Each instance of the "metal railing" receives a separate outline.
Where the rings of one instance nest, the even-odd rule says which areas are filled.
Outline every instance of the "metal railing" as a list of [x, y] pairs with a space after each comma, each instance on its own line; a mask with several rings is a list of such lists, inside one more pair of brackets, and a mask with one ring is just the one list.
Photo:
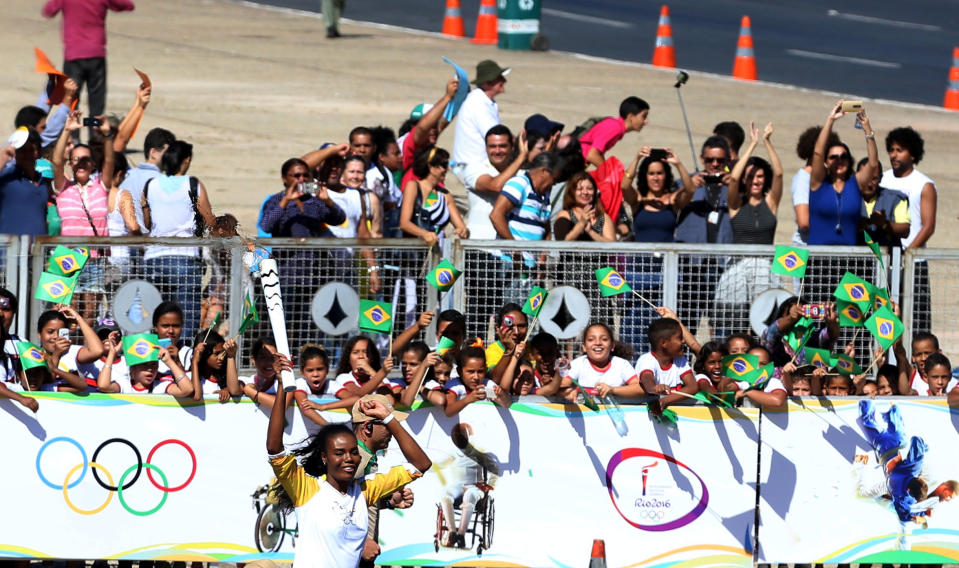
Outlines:
[[[394, 302], [396, 333], [413, 323], [420, 311], [437, 309], [439, 296], [423, 276], [445, 257], [465, 272], [443, 301], [467, 315], [471, 335], [490, 336], [489, 319], [506, 300], [523, 304], [533, 284], [553, 291], [537, 324], [575, 350], [584, 325], [592, 319], [610, 324], [620, 340], [643, 352], [647, 347], [645, 328], [657, 315], [633, 293], [602, 298], [593, 271], [608, 265], [621, 271], [632, 288], [655, 304], [672, 307], [701, 339], [721, 338], [730, 333], [755, 331], [755, 321], [768, 322], [779, 300], [799, 292], [799, 279], [770, 274], [773, 246], [562, 242], [474, 241], [453, 239], [432, 254], [421, 240], [259, 239], [255, 245], [269, 249], [279, 262], [288, 330], [292, 348], [310, 342], [324, 344], [335, 358], [345, 340], [356, 333], [356, 304], [360, 298], [374, 298]], [[6, 237], [0, 245], [6, 254], [0, 277], [22, 300], [16, 328], [22, 337], [33, 336], [33, 322], [46, 305], [32, 297], [49, 252], [58, 244], [121, 252], [94, 260], [75, 296], [74, 307], [91, 318], [109, 312], [129, 331], [148, 330], [154, 305], [162, 298], [181, 299], [190, 315], [183, 338], [207, 325], [217, 311], [223, 311], [224, 332], [232, 336], [238, 331], [244, 295], [254, 284], [241, 260], [247, 246], [238, 239], [121, 237], [115, 238], [47, 237]], [[930, 329], [939, 336], [944, 351], [953, 358], [959, 354], [959, 336], [949, 325], [959, 314], [959, 250], [928, 250], [884, 259], [889, 273], [884, 277], [870, 249], [863, 247], [811, 247], [808, 271], [801, 287], [805, 302], [828, 302], [842, 274], [848, 270], [881, 286], [888, 280], [892, 299], [901, 303], [907, 338], [915, 330]], [[261, 321], [240, 338], [243, 369], [250, 369], [249, 348], [255, 338], [271, 334], [265, 307], [256, 284]], [[925, 269], [931, 286], [931, 302], [917, 305], [914, 285]], [[379, 267], [380, 289], [372, 293], [367, 262], [361, 252], [371, 250]], [[861, 331], [856, 337], [857, 356], [863, 365], [869, 362], [869, 334]], [[767, 313], [749, 313], [758, 295], [769, 289], [781, 290], [760, 302]], [[144, 250], [162, 247], [174, 260], [166, 264]], [[844, 327], [838, 346], [844, 346], [856, 333]], [[380, 337], [381, 351], [386, 352], [386, 339]]]

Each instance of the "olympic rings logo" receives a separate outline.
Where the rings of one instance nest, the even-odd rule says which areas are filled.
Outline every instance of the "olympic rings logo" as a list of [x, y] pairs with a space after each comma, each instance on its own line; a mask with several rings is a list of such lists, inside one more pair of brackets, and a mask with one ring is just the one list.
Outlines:
[[656, 521], [664, 519], [665, 514], [663, 511], [655, 510], [644, 510], [639, 510], [638, 514], [641, 519], [647, 519], [652, 521]]
[[[177, 439], [167, 439], [156, 444], [150, 451], [145, 463], [138, 448], [131, 441], [121, 438], [111, 438], [101, 443], [92, 454], [92, 459], [88, 459], [86, 452], [81, 444], [71, 437], [59, 436], [46, 441], [38, 450], [35, 465], [40, 481], [53, 490], [61, 491], [68, 508], [81, 515], [94, 515], [104, 510], [110, 503], [115, 492], [122, 507], [131, 514], [138, 516], [149, 516], [160, 510], [165, 504], [170, 493], [184, 490], [194, 479], [197, 469], [197, 460], [194, 450], [186, 443]], [[152, 461], [158, 449], [171, 444], [180, 446], [188, 452], [192, 463], [190, 476], [181, 484], [171, 488], [164, 472]], [[79, 451], [82, 462], [71, 468], [61, 483], [57, 483], [47, 478], [41, 468], [41, 460], [46, 449], [55, 443], [65, 443], [73, 446]], [[107, 491], [107, 499], [99, 506], [92, 509], [81, 509], [72, 502], [69, 496], [69, 491], [81, 483], [87, 474], [88, 468], [96, 482]], [[147, 477], [153, 486], [162, 491], [162, 496], [158, 504], [151, 509], [139, 510], [130, 506], [124, 496], [124, 492], [130, 489], [140, 478], [143, 469], [147, 469]], [[132, 465], [123, 472], [115, 483], [112, 473], [96, 460], [104, 448], [115, 443], [127, 446], [136, 457], [136, 464]], [[159, 477], [163, 485], [153, 476], [154, 471]], [[76, 472], [80, 472], [79, 476], [73, 481]]]

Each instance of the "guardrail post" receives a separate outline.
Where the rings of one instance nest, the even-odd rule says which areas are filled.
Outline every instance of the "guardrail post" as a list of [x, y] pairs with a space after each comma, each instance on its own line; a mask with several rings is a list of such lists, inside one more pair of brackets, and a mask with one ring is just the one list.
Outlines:
[[[901, 312], [904, 329], [904, 334], [911, 338], [912, 333], [914, 302], [915, 278], [915, 251], [909, 248], [904, 255], [904, 274], [901, 294], [902, 294]], [[912, 344], [908, 341], [904, 341], [904, 344]], [[911, 352], [911, 348], [907, 351]]]
[[[30, 302], [30, 309], [21, 323], [28, 323], [36, 318], [41, 312], [42, 302], [34, 298], [33, 290], [35, 290], [40, 276], [44, 269], [44, 262], [45, 258], [43, 244], [36, 242], [31, 243], [29, 236], [24, 236], [21, 242], [23, 253], [23, 259], [22, 272], [20, 276], [21, 288], [21, 304], [25, 304], [28, 298]], [[28, 257], [32, 262], [32, 275], [26, 269]], [[28, 338], [30, 325], [25, 325], [23, 338]]]
[[27, 338], [28, 336], [30, 314], [27, 299], [32, 297], [29, 278], [30, 237], [26, 235], [21, 235], [11, 248], [15, 251], [16, 273], [16, 281], [9, 281], [16, 291], [19, 302], [17, 318], [17, 335], [22, 338]]
[[[243, 285], [245, 268], [242, 261], [243, 253], [243, 249], [238, 244], [230, 248], [230, 253], [229, 294], [228, 303], [229, 331], [230, 337], [237, 336], [241, 322], [244, 299], [244, 289]], [[238, 345], [238, 352], [242, 345], [242, 337], [237, 337]]]
[[678, 267], [679, 253], [674, 250], [669, 250], [664, 252], [663, 273], [663, 304], [675, 311], [678, 311], [678, 289], [679, 271]]

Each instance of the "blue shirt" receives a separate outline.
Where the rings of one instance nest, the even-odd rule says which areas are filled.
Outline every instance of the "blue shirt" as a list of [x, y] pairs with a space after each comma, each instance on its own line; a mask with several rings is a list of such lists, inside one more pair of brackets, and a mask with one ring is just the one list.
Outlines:
[[831, 182], [826, 181], [815, 190], [810, 192], [809, 203], [809, 219], [810, 223], [808, 245], [842, 245], [855, 246], [862, 233], [859, 228], [860, 211], [862, 207], [862, 198], [856, 177], [852, 176], [845, 182], [842, 192], [836, 192]]
[[698, 243], [733, 243], [733, 235], [729, 216], [726, 185], [716, 185], [708, 186], [704, 185], [695, 189], [694, 195], [688, 204], [680, 211], [675, 232], [675, 242]]
[[36, 183], [18, 167], [6, 169], [0, 176], [0, 233], [28, 235], [47, 235], [46, 213], [50, 190], [48, 180], [40, 178], [39, 174], [33, 173], [40, 181]]
[[347, 219], [343, 210], [334, 203], [331, 207], [316, 197], [311, 195], [302, 200], [303, 210], [293, 201], [289, 202], [285, 208], [281, 209], [279, 205], [285, 192], [280, 192], [273, 195], [264, 203], [262, 216], [259, 226], [265, 231], [276, 237], [293, 237], [297, 238], [310, 237], [331, 236], [325, 225], [340, 225]]

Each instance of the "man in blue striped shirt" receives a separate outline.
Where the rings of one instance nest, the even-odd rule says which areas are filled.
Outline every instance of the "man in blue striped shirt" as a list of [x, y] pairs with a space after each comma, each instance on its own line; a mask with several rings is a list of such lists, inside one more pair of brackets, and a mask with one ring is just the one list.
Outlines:
[[494, 205], [490, 218], [499, 239], [513, 240], [548, 240], [550, 232], [550, 211], [549, 192], [555, 181], [561, 167], [561, 160], [558, 155], [552, 152], [542, 152], [533, 159], [528, 170], [513, 177], [503, 187]]

